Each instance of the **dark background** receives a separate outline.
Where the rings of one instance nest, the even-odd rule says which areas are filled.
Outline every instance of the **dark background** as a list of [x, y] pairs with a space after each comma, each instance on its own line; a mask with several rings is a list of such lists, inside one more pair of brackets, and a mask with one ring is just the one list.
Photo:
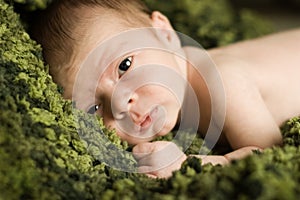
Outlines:
[[270, 21], [274, 24], [275, 31], [279, 31], [293, 28], [297, 27], [300, 28], [300, 0], [229, 0], [236, 9], [241, 9], [246, 8], [251, 10], [257, 13], [261, 16]]

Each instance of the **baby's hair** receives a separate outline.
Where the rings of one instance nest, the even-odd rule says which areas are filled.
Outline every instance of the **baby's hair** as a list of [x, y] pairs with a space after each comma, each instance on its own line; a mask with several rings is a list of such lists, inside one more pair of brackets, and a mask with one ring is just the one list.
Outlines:
[[[90, 21], [94, 18], [101, 17], [101, 15], [107, 11], [117, 15], [130, 27], [148, 26], [146, 18], [149, 18], [151, 12], [144, 4], [141, 0], [64, 0], [54, 0], [54, 2], [45, 10], [38, 13], [34, 17], [32, 26], [30, 27], [32, 38], [42, 45], [44, 57], [46, 61], [50, 66], [50, 73], [53, 75], [58, 75], [61, 68], [69, 63], [75, 48], [79, 45], [81, 40], [86, 36], [83, 30], [88, 26]], [[103, 13], [97, 8], [102, 8]], [[83, 13], [78, 11], [85, 9]]]

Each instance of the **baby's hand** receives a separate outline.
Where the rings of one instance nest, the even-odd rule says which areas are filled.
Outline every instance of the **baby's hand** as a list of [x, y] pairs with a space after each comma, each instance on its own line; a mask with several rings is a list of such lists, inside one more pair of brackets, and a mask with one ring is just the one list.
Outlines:
[[139, 168], [138, 166], [138, 171], [147, 175], [154, 178], [167, 178], [171, 176], [173, 171], [180, 169], [182, 163], [186, 160], [187, 156], [177, 147], [177, 145], [171, 142], [161, 141], [149, 143], [143, 143], [136, 145], [133, 149], [133, 153], [138, 162]]

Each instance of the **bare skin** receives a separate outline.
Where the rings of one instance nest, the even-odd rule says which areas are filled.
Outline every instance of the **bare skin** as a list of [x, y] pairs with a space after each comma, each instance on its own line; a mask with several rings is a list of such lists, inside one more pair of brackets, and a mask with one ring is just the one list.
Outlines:
[[[299, 77], [300, 71], [300, 30], [296, 30], [243, 42], [207, 51], [216, 65], [222, 79], [226, 96], [226, 111], [225, 122], [218, 145], [230, 147], [233, 151], [227, 154], [218, 156], [208, 156], [194, 155], [202, 159], [202, 163], [227, 164], [232, 160], [242, 158], [250, 154], [257, 149], [261, 150], [276, 145], [280, 145], [282, 141], [279, 127], [285, 121], [300, 114], [300, 81]], [[96, 112], [103, 117], [106, 125], [116, 129], [119, 136], [123, 139], [134, 145], [133, 152], [139, 164], [139, 171], [153, 177], [169, 177], [174, 170], [178, 170], [187, 157], [175, 144], [163, 141], [149, 142], [156, 137], [167, 134], [174, 127], [178, 120], [175, 116], [179, 114], [180, 108], [178, 103], [173, 95], [163, 89], [156, 86], [147, 86], [137, 89], [129, 99], [121, 93], [120, 100], [113, 106], [122, 107], [119, 105], [124, 96], [129, 115], [136, 126], [143, 128], [145, 123], [155, 123], [154, 117], [147, 113], [153, 112], [153, 104], [158, 104], [164, 106], [168, 115], [166, 126], [157, 133], [146, 139], [138, 139], [132, 135], [125, 134], [117, 126], [118, 120], [111, 110], [111, 97], [116, 85], [125, 71], [121, 74], [115, 73], [116, 67], [122, 60], [115, 62], [110, 66], [99, 80], [99, 85], [105, 85], [105, 88], [98, 88], [96, 98], [101, 99], [100, 106], [102, 110]], [[187, 71], [187, 79], [194, 89], [202, 111], [202, 119], [199, 123], [199, 132], [203, 137], [208, 127], [211, 115], [210, 108], [209, 94], [203, 80], [194, 70], [190, 63], [185, 63], [169, 55], [161, 53], [148, 51], [141, 51], [137, 54], [127, 56], [127, 62], [134, 60], [129, 71], [134, 69], [141, 65], [151, 62], [157, 64], [161, 63], [167, 66], [173, 66], [174, 70], [184, 75]], [[108, 34], [102, 35], [99, 31], [104, 25], [100, 22], [95, 22], [90, 30], [89, 37], [85, 42], [81, 52], [77, 52], [76, 59], [71, 64], [76, 66], [88, 53], [108, 35], [117, 33], [127, 29], [124, 27], [116, 28], [109, 33], [111, 24], [106, 24]], [[79, 96], [72, 94], [72, 90], [77, 70], [68, 73], [66, 80], [61, 80], [65, 89], [65, 96], [69, 98], [73, 95], [73, 99], [77, 101], [77, 107], [86, 111], [95, 103], [93, 94], [87, 94], [88, 88], [83, 88]], [[167, 18], [158, 12], [154, 12], [150, 18], [152, 26], [164, 30], [173, 30]], [[196, 61], [195, 65], [201, 65], [202, 60], [196, 58], [204, 51], [191, 47], [182, 48], [188, 59]], [[162, 40], [172, 46], [176, 38], [168, 32], [161, 33]], [[161, 151], [164, 147], [169, 151]], [[86, 82], [92, 81], [87, 77]], [[146, 118], [151, 118], [147, 122]]]
[[[228, 154], [217, 156], [208, 156], [194, 155], [202, 159], [203, 164], [209, 163], [216, 164], [227, 164], [233, 160], [240, 159], [251, 154], [253, 150], [262, 150], [272, 146], [281, 144], [282, 138], [279, 127], [289, 118], [299, 115], [300, 111], [300, 81], [299, 77], [300, 71], [300, 30], [294, 30], [286, 32], [275, 34], [261, 38], [238, 43], [224, 47], [208, 50], [209, 54], [215, 62], [222, 77], [226, 94], [226, 116], [225, 123], [219, 145], [229, 145], [234, 150]], [[201, 100], [205, 92], [198, 90], [200, 78], [197, 73], [190, 73], [190, 83], [194, 84], [198, 98], [203, 107], [209, 107], [210, 102]], [[172, 168], [179, 169], [180, 165], [175, 163], [168, 168], [149, 173], [155, 177], [167, 177], [171, 175]], [[189, 47], [184, 49], [188, 56], [197, 56], [197, 49]], [[185, 155], [181, 155], [177, 162], [180, 163], [187, 158]], [[203, 112], [203, 108], [201, 114], [209, 118], [211, 112]], [[200, 127], [208, 127], [208, 122], [203, 122]], [[157, 143], [158, 149], [165, 144]], [[135, 150], [139, 153], [144, 151], [140, 149]]]

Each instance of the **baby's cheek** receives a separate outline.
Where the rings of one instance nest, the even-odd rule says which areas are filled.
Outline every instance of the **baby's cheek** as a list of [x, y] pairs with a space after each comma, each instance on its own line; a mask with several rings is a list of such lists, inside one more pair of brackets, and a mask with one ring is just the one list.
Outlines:
[[166, 121], [164, 125], [160, 130], [156, 131], [157, 135], [156, 133], [157, 138], [159, 136], [164, 136], [171, 132], [175, 126], [175, 120], [174, 122]]

